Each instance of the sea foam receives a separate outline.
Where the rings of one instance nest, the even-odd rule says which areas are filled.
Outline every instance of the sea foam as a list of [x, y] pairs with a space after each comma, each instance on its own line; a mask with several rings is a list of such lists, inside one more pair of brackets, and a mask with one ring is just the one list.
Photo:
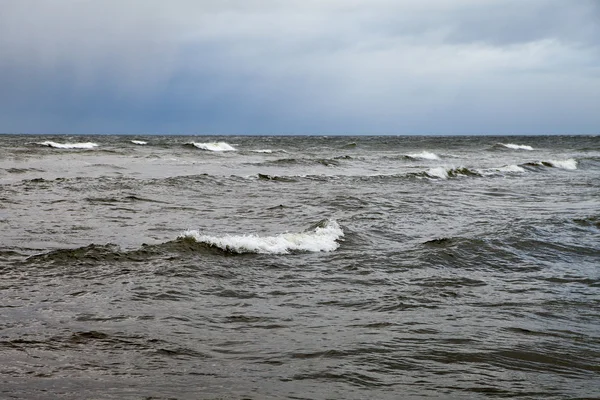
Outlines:
[[576, 170], [577, 168], [577, 161], [574, 159], [569, 159], [567, 160], [550, 160], [549, 163], [554, 167], [569, 170]]
[[504, 172], [516, 173], [520, 173], [525, 172], [525, 169], [523, 167], [516, 165], [508, 165], [506, 166], [505, 166], [497, 168], [497, 171]]
[[209, 142], [203, 143], [191, 142], [192, 145], [198, 148], [203, 150], [216, 152], [231, 151], [236, 151], [236, 149], [227, 143], [225, 142]]
[[448, 171], [443, 167], [435, 167], [437, 168], [432, 168], [427, 171], [427, 176], [428, 174], [431, 178], [432, 177], [443, 179], [447, 179], [449, 178]]
[[65, 149], [92, 149], [99, 146], [98, 145], [98, 144], [92, 142], [80, 143], [63, 143], [65, 144], [58, 143], [51, 141], [43, 141], [45, 142], [37, 143], [37, 144], [54, 148]]
[[330, 252], [336, 250], [340, 244], [338, 242], [344, 235], [343, 231], [336, 221], [332, 220], [328, 220], [311, 230], [299, 233], [286, 233], [273, 236], [267, 236], [263, 237], [256, 235], [233, 235], [217, 236], [205, 235], [196, 230], [188, 230], [181, 234], [179, 238], [191, 238], [198, 242], [219, 248], [225, 251], [235, 253], [282, 254], [287, 254], [293, 251], [312, 252]]
[[136, 140], [131, 140], [131, 143], [138, 145], [146, 145], [147, 143], [146, 141]]
[[420, 159], [435, 160], [439, 159], [439, 156], [431, 152], [425, 151], [424, 151], [420, 153], [407, 154], [407, 157], [415, 159]]
[[500, 145], [510, 149], [517, 150], [525, 150], [532, 151], [533, 149], [534, 148], [528, 145], [521, 145], [509, 143], [508, 144], [504, 144], [500, 143]]

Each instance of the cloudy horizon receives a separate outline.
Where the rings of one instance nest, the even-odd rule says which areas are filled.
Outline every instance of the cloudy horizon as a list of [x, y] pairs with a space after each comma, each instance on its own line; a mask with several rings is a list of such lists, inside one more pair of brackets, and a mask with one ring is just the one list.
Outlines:
[[371, 0], [289, 0], [203, 1], [115, 0], [95, 1], [87, 0], [21, 1], [0, 0], [0, 133], [273, 134], [598, 134], [600, 128], [600, 3], [593, 0], [570, 2], [554, 0], [455, 0]]

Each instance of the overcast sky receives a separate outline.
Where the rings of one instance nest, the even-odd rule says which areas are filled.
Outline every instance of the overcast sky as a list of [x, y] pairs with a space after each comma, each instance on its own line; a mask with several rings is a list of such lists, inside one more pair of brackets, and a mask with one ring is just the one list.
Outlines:
[[509, 134], [600, 133], [600, 0], [125, 0], [0, 0], [0, 132], [28, 133], [327, 134]]

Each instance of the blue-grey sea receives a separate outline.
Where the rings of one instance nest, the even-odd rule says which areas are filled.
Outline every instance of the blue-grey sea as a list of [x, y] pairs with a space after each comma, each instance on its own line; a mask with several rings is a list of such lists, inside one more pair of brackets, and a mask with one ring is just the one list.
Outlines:
[[0, 135], [0, 399], [591, 399], [600, 397], [600, 136], [423, 137], [327, 136], [68, 136]]

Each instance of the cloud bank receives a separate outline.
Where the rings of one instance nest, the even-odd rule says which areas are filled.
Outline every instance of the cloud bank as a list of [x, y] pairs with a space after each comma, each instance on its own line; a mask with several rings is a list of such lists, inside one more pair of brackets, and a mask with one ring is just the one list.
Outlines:
[[498, 134], [598, 133], [600, 124], [600, 8], [598, 1], [517, 0], [359, 0], [232, 0], [228, 1], [90, 0], [0, 0], [0, 132], [128, 133], [389, 134]]

